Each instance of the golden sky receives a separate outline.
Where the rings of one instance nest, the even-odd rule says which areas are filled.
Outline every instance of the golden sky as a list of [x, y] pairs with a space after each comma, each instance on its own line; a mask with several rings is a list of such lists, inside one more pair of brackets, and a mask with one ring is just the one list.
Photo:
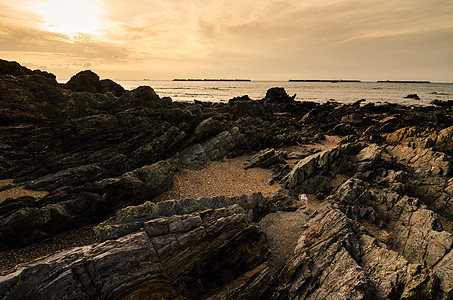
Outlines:
[[32, 69], [40, 68], [56, 74], [59, 80], [64, 80], [81, 70], [91, 69], [104, 78], [119, 80], [131, 79], [216, 78], [247, 78], [258, 80], [316, 79], [409, 80], [453, 81], [453, 1], [449, 0], [253, 0], [0, 0], [0, 58], [17, 61]]

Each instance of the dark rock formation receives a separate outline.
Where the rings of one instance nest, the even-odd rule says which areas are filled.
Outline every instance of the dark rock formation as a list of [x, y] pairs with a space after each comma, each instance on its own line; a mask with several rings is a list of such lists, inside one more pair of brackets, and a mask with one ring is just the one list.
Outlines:
[[33, 70], [33, 71], [27, 68], [22, 66], [18, 63], [13, 61], [13, 62], [8, 61], [0, 59], [0, 76], [7, 75], [17, 76], [26, 75], [38, 75], [46, 77], [56, 82], [56, 76], [53, 74], [44, 71], [38, 70]]
[[[158, 195], [171, 187], [175, 170], [179, 162], [175, 160], [163, 161], [128, 172], [117, 178], [106, 179], [89, 184], [73, 190], [65, 191], [60, 188], [40, 201], [42, 203], [40, 207], [6, 207], [2, 204], [2, 211], [0, 233], [1, 250], [25, 245], [31, 241], [37, 240], [56, 233], [82, 226], [101, 220], [118, 209], [130, 205], [141, 203]], [[42, 179], [37, 185], [42, 185], [45, 179]]]
[[85, 70], [87, 71], [82, 71], [75, 75], [67, 82], [65, 86], [70, 89], [77, 92], [102, 93], [112, 92], [117, 97], [121, 96], [125, 91], [120, 85], [108, 79], [104, 80], [100, 80], [99, 76], [90, 70]]
[[407, 98], [416, 100], [420, 100], [419, 96], [416, 94], [410, 94], [406, 96], [403, 98]]
[[441, 101], [443, 100], [434, 99], [436, 100], [434, 100], [429, 104], [432, 104], [436, 106], [442, 107], [449, 108], [453, 107], [453, 100]]
[[262, 101], [266, 104], [277, 103], [290, 103], [296, 101], [294, 100], [296, 95], [290, 97], [283, 88], [279, 88], [275, 87], [277, 88], [270, 88], [267, 92], [265, 97]]
[[283, 157], [284, 156], [283, 151], [276, 151], [272, 148], [268, 148], [260, 151], [256, 154], [247, 159], [247, 160], [244, 166], [244, 169], [253, 168], [255, 167], [266, 168], [270, 167], [276, 164], [286, 164], [286, 163]]
[[162, 297], [163, 291], [166, 298], [183, 297], [197, 298], [208, 292], [224, 285], [237, 278], [243, 273], [257, 269], [263, 275], [261, 280], [268, 280], [264, 263], [268, 253], [264, 234], [256, 227], [247, 223], [247, 211], [236, 204], [209, 209], [199, 209], [203, 206], [194, 207], [191, 213], [177, 215], [171, 212], [171, 204], [178, 205], [177, 203], [168, 203], [170, 211], [163, 208], [162, 213], [170, 216], [156, 219], [144, 223], [145, 229], [116, 240], [63, 252], [45, 258], [2, 278], [0, 285], [0, 295], [4, 298], [28, 298], [68, 299], [98, 298], [102, 299], [124, 297]]
[[[132, 91], [124, 91], [115, 84], [88, 71], [78, 73], [63, 89], [49, 73], [28, 70], [16, 63], [0, 61], [0, 178], [16, 180], [0, 190], [21, 187], [49, 192], [40, 200], [30, 197], [9, 198], [0, 203], [0, 249], [20, 247], [74, 228], [94, 223], [99, 242], [90, 245], [62, 251], [19, 266], [0, 275], [0, 299], [160, 298], [176, 299], [451, 299], [453, 295], [453, 181], [452, 177], [453, 133], [453, 113], [443, 107], [408, 107], [395, 104], [355, 104], [297, 102], [281, 88], [270, 89], [263, 100], [254, 101], [246, 97], [232, 99], [228, 104], [178, 103], [158, 96], [151, 87], [141, 87]], [[271, 198], [256, 194], [233, 197], [222, 196], [194, 199], [178, 199], [157, 203], [155, 197], [170, 187], [176, 171], [181, 168], [201, 169], [212, 161], [257, 151], [246, 167], [269, 167], [275, 172], [269, 183], [281, 182], [283, 188]], [[330, 134], [339, 134], [343, 143], [336, 148], [315, 153], [308, 151], [286, 155], [275, 148], [315, 142]], [[301, 159], [291, 170], [283, 159]]]

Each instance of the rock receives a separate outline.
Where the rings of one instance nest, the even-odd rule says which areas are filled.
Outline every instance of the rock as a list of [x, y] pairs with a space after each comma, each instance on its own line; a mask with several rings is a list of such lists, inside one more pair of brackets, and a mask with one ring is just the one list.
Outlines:
[[[18, 247], [43, 238], [49, 235], [93, 223], [107, 217], [117, 209], [130, 205], [142, 203], [153, 198], [171, 187], [174, 177], [174, 172], [178, 164], [178, 159], [172, 159], [164, 161], [128, 172], [117, 178], [105, 179], [83, 187], [70, 195], [66, 195], [57, 203], [51, 203], [42, 207], [29, 207], [20, 209], [0, 219], [0, 243], [2, 249]], [[52, 193], [42, 200], [45, 204], [47, 197], [52, 197]]]
[[287, 94], [284, 88], [274, 87], [275, 88], [270, 88], [266, 93], [266, 95], [263, 101], [265, 104], [276, 103], [290, 103], [296, 101], [294, 100], [296, 95], [294, 95], [291, 97]]
[[286, 164], [285, 160], [283, 158], [283, 152], [281, 151], [276, 151], [272, 148], [268, 148], [260, 151], [256, 154], [247, 159], [247, 160], [244, 166], [244, 169], [255, 168], [253, 167], [267, 168], [275, 164]]
[[151, 87], [147, 86], [141, 86], [131, 91], [127, 91], [121, 96], [120, 101], [123, 105], [131, 107], [140, 107], [155, 108], [153, 109], [160, 108], [170, 108], [172, 103], [170, 98], [160, 98]]
[[209, 118], [204, 120], [196, 127], [192, 137], [188, 142], [189, 144], [199, 142], [206, 139], [211, 138], [215, 136], [221, 132], [224, 131], [224, 127], [222, 124], [222, 122], [213, 118]]
[[75, 75], [67, 82], [65, 86], [71, 90], [79, 92], [100, 93], [112, 92], [117, 97], [121, 96], [125, 91], [120, 85], [116, 83], [111, 80], [100, 80], [99, 76], [90, 70], [85, 70], [87, 71], [82, 71]]
[[[240, 276], [259, 267], [265, 260], [268, 254], [264, 234], [255, 226], [247, 224], [244, 210], [236, 205], [225, 208], [211, 209], [184, 215], [179, 215], [153, 220], [145, 223], [145, 230], [115, 240], [61, 252], [23, 266], [13, 273], [0, 277], [0, 297], [20, 299], [26, 297], [56, 299], [91, 298], [115, 298], [126, 295], [145, 296], [159, 295], [165, 285], [168, 294], [181, 297], [199, 297], [240, 278]], [[264, 281], [257, 286], [266, 286], [270, 278], [264, 275], [257, 281]], [[264, 290], [255, 288], [251, 285], [255, 298]], [[249, 294], [246, 287], [241, 293]]]
[[372, 280], [379, 283], [376, 287], [376, 295], [378, 299], [389, 299], [393, 298], [408, 299], [423, 296], [430, 299], [434, 297], [435, 289], [435, 281], [433, 272], [416, 264], [411, 264], [403, 257], [396, 252], [389, 249], [371, 237], [363, 234], [360, 238], [361, 248], [363, 252], [361, 256], [361, 263], [365, 271]]
[[195, 144], [181, 151], [180, 156], [181, 162], [183, 166], [189, 169], [195, 170], [199, 170], [205, 167], [212, 161], [218, 160], [223, 158], [227, 156], [233, 150], [235, 146], [235, 141], [239, 134], [238, 128], [233, 128], [231, 132], [226, 131], [222, 132], [210, 139], [206, 140], [199, 144]]
[[229, 105], [221, 109], [221, 111], [228, 112], [231, 117], [236, 120], [242, 117], [254, 117], [268, 120], [272, 118], [272, 114], [266, 110], [261, 102], [248, 99], [244, 97], [234, 98], [229, 101]]
[[235, 97], [229, 100], [228, 103], [229, 104], [231, 104], [239, 102], [246, 102], [253, 101], [248, 95], [245, 95], [241, 96]]
[[22, 66], [18, 63], [14, 61], [12, 61], [12, 62], [0, 59], [0, 76], [7, 75], [17, 76], [26, 75], [40, 75], [52, 80], [56, 83], [56, 76], [53, 74], [44, 71], [36, 70], [33, 71], [27, 68]]
[[50, 174], [36, 179], [25, 184], [25, 188], [33, 190], [42, 190], [51, 191], [66, 186], [71, 186], [76, 187], [88, 182], [92, 182], [97, 180], [101, 178], [101, 176], [105, 174], [107, 170], [103, 170], [98, 164], [91, 164], [72, 168], [61, 171], [54, 174]]
[[441, 107], [449, 108], [453, 107], [453, 100], [449, 100], [445, 101], [436, 99], [432, 101], [431, 100], [430, 104]]
[[193, 170], [200, 170], [207, 166], [210, 162], [211, 162], [206, 153], [204, 148], [199, 144], [196, 144], [192, 146], [185, 149], [180, 153], [180, 157], [182, 165], [187, 168]]
[[407, 98], [416, 100], [420, 100], [419, 96], [416, 94], [410, 94], [405, 97], [403, 98]]
[[453, 277], [451, 271], [453, 267], [453, 251], [450, 250], [447, 255], [444, 256], [434, 267], [434, 272], [438, 278], [442, 279], [440, 283], [440, 289], [442, 292], [440, 299], [446, 299], [450, 298], [453, 293]]
[[327, 191], [331, 189], [331, 180], [335, 174], [348, 172], [348, 164], [352, 161], [349, 157], [361, 149], [360, 145], [347, 144], [330, 150], [323, 151], [307, 157], [299, 162], [287, 176], [282, 181], [284, 188], [293, 190], [298, 193], [311, 193]]
[[357, 113], [352, 113], [354, 114], [347, 115], [343, 117], [342, 117], [341, 121], [348, 124], [354, 125], [361, 124], [363, 121], [363, 117]]
[[289, 159], [303, 159], [308, 156], [312, 155], [321, 151], [320, 149], [305, 149], [301, 151], [297, 151], [289, 153], [286, 158]]
[[222, 196], [216, 197], [204, 197], [196, 199], [189, 198], [185, 199], [167, 201], [159, 203], [146, 202], [137, 206], [130, 206], [117, 211], [115, 215], [97, 226], [94, 228], [100, 242], [109, 239], [115, 239], [143, 228], [144, 223], [147, 221], [174, 215], [183, 215], [210, 209], [215, 209], [234, 205], [238, 205], [247, 213], [250, 220], [258, 220], [268, 211], [273, 210], [273, 201], [259, 193], [234, 197], [226, 197]]
[[109, 79], [102, 79], [104, 80], [100, 80], [98, 86], [98, 91], [100, 91], [102, 93], [110, 92], [117, 97], [119, 97], [124, 94], [125, 90], [122, 86], [113, 81]]
[[437, 136], [433, 146], [433, 149], [437, 151], [443, 152], [449, 154], [453, 153], [453, 126], [451, 126], [440, 131]]
[[278, 164], [275, 164], [269, 168], [273, 173], [272, 177], [271, 178], [268, 182], [268, 184], [272, 185], [275, 182], [280, 182], [285, 176], [289, 174], [290, 170], [290, 169], [289, 165], [285, 164], [285, 165], [276, 163]]
[[438, 175], [445, 175], [449, 173], [451, 168], [451, 164], [449, 158], [444, 154], [440, 152], [435, 152], [428, 148], [426, 149], [412, 148], [399, 145], [397, 146], [388, 148], [387, 151], [396, 158], [399, 163], [403, 164], [415, 169], [420, 169], [428, 173]]
[[335, 135], [345, 136], [350, 135], [357, 135], [358, 132], [357, 131], [355, 127], [350, 124], [345, 123], [341, 123], [337, 125], [331, 130], [330, 134]]
[[374, 290], [373, 284], [365, 272], [355, 261], [350, 252], [354, 247], [351, 243], [355, 243], [352, 232], [348, 227], [347, 218], [340, 212], [334, 209], [326, 209], [308, 221], [303, 232], [291, 257], [276, 277], [275, 289], [270, 299], [304, 299], [314, 297], [319, 297], [325, 299], [367, 299], [372, 297]]
[[[431, 267], [440, 261], [451, 249], [453, 245], [453, 236], [445, 231], [443, 231], [439, 221], [435, 214], [431, 211], [424, 209], [416, 209], [414, 212], [414, 207], [406, 204], [395, 226], [397, 244], [397, 249], [410, 261], [422, 264]], [[400, 201], [406, 201], [404, 199]]]
[[365, 182], [355, 178], [350, 178], [337, 188], [334, 194], [332, 194], [330, 201], [337, 202], [343, 204], [351, 205], [362, 204], [366, 204], [368, 201], [373, 199], [373, 194], [368, 188]]
[[[112, 82], [87, 72], [75, 76], [71, 84], [91, 92], [65, 89], [44, 72], [32, 71], [17, 64], [0, 62], [0, 178], [12, 178], [15, 183], [2, 188], [23, 187], [48, 190], [49, 194], [38, 201], [31, 197], [9, 198], [0, 203], [0, 248], [19, 247], [70, 229], [94, 223], [100, 243], [62, 251], [4, 272], [0, 279], [0, 298], [14, 299], [31, 298], [100, 298], [277, 299], [349, 299], [449, 299], [453, 295], [452, 260], [453, 181], [451, 174], [453, 123], [452, 111], [441, 107], [421, 107], [384, 103], [380, 105], [298, 102], [281, 88], [271, 89], [263, 100], [254, 101], [247, 97], [232, 99], [229, 104], [172, 102], [170, 98], [160, 98], [150, 86], [126, 92]], [[317, 153], [295, 153], [292, 158], [301, 160], [281, 181], [284, 187], [270, 198], [257, 194], [234, 197], [223, 196], [155, 202], [155, 196], [171, 186], [175, 170], [185, 167], [201, 168], [211, 161], [266, 149], [256, 162], [272, 169], [274, 182], [290, 170], [287, 165], [269, 163], [286, 157], [273, 148], [316, 142], [329, 133], [345, 134], [340, 147]]]

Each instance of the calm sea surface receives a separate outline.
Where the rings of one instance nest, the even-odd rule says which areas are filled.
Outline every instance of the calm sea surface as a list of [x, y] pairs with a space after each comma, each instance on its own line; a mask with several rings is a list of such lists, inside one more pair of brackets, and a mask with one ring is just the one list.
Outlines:
[[[453, 83], [387, 83], [365, 82], [355, 83], [341, 82], [337, 83], [315, 82], [294, 82], [272, 81], [230, 82], [206, 81], [153, 81], [143, 80], [141, 81], [116, 81], [128, 90], [144, 85], [150, 86], [162, 97], [170, 97], [175, 101], [191, 101], [195, 99], [203, 101], [220, 102], [225, 102], [234, 97], [246, 95], [255, 100], [262, 99], [265, 95], [267, 90], [272, 87], [283, 87], [289, 95], [297, 95], [295, 100], [304, 101], [325, 102], [332, 99], [342, 103], [352, 103], [363, 98], [368, 102], [386, 102], [404, 104], [428, 105], [433, 100], [453, 100]], [[410, 94], [417, 94], [421, 100], [407, 99], [403, 98]]]

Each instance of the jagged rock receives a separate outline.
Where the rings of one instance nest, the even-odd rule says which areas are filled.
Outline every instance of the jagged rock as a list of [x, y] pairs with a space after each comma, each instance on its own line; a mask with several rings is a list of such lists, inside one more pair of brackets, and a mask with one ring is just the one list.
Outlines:
[[239, 135], [239, 131], [237, 128], [233, 128], [231, 132], [225, 131], [220, 133], [214, 137], [210, 139], [204, 141], [198, 144], [195, 144], [181, 151], [180, 156], [181, 162], [183, 166], [189, 169], [196, 170], [202, 169], [206, 166], [212, 161], [218, 160], [223, 158], [229, 154], [233, 150], [235, 146], [235, 141]]
[[255, 168], [253, 167], [267, 168], [275, 164], [286, 164], [285, 160], [283, 159], [283, 155], [284, 155], [283, 151], [276, 151], [272, 148], [268, 148], [260, 151], [256, 154], [247, 159], [247, 160], [244, 166], [244, 169]]
[[151, 87], [147, 86], [141, 86], [131, 91], [127, 91], [121, 96], [120, 101], [123, 105], [135, 107], [161, 108], [169, 108], [172, 103], [171, 99], [167, 98], [160, 98]]
[[308, 156], [312, 155], [321, 151], [320, 149], [305, 149], [301, 151], [297, 151], [289, 153], [286, 158], [289, 159], [303, 159], [307, 157]]
[[399, 145], [397, 146], [388, 148], [387, 151], [396, 158], [399, 163], [403, 164], [416, 169], [421, 169], [426, 172], [437, 175], [445, 175], [449, 173], [451, 168], [451, 164], [449, 158], [444, 154], [440, 152], [435, 152], [428, 148], [427, 149], [415, 148], [415, 149]]
[[200, 142], [200, 141], [211, 138], [224, 131], [224, 127], [222, 126], [222, 122], [213, 118], [209, 118], [204, 120], [196, 127], [192, 137], [188, 143]]
[[440, 107], [450, 108], [453, 107], [453, 100], [441, 101], [443, 100], [434, 99], [436, 100], [434, 100], [429, 103]]
[[[146, 166], [124, 174], [117, 178], [105, 179], [83, 187], [77, 192], [72, 195], [67, 195], [61, 201], [40, 207], [32, 207], [22, 208], [0, 219], [0, 233], [1, 249], [17, 247], [59, 232], [86, 225], [104, 218], [116, 210], [126, 206], [145, 202], [170, 188], [174, 179], [174, 172], [178, 164], [178, 159], [172, 159]], [[46, 197], [42, 201], [46, 203]], [[48, 197], [52, 197], [51, 193]]]
[[354, 114], [347, 115], [343, 117], [342, 116], [341, 122], [353, 125], [361, 124], [363, 121], [363, 117], [357, 113], [352, 113]]
[[420, 100], [420, 97], [416, 94], [410, 94], [406, 96], [403, 98], [408, 98], [416, 100]]
[[[227, 104], [173, 102], [168, 98], [161, 98], [148, 86], [121, 94], [121, 89], [112, 82], [87, 73], [83, 85], [92, 92], [79, 92], [61, 87], [52, 76], [0, 61], [0, 178], [15, 178], [15, 185], [49, 190], [49, 195], [37, 201], [33, 198], [7, 199], [0, 204], [0, 247], [13, 247], [82, 225], [104, 222], [95, 228], [102, 243], [64, 251], [21, 266], [0, 278], [0, 298], [102, 298], [141, 298], [147, 296], [156, 298], [257, 299], [318, 298], [345, 299], [449, 299], [453, 296], [452, 261], [453, 180], [451, 174], [453, 124], [451, 110], [433, 107], [411, 107], [395, 104], [355, 104], [297, 102], [281, 88], [270, 89], [263, 100], [254, 101], [246, 97], [234, 99]], [[170, 186], [175, 169], [192, 164], [199, 168], [214, 160], [264, 149], [315, 142], [328, 133], [347, 135], [342, 141], [352, 143], [303, 158], [282, 182], [284, 188], [270, 198], [259, 195], [186, 199], [153, 203], [153, 197]], [[288, 170], [286, 166], [276, 165], [277, 177]]]
[[453, 153], [453, 126], [451, 126], [440, 131], [437, 136], [433, 147], [435, 149], [434, 150], [446, 153]]
[[280, 182], [285, 176], [289, 174], [290, 170], [290, 169], [289, 165], [285, 164], [275, 164], [269, 168], [273, 173], [272, 177], [271, 178], [268, 182], [268, 184], [272, 185], [275, 182]]
[[364, 271], [355, 261], [351, 254], [358, 242], [355, 238], [349, 226], [345, 215], [334, 209], [326, 209], [307, 222], [306, 228], [300, 237], [292, 256], [278, 274], [276, 278], [275, 289], [270, 299], [304, 299], [314, 297], [325, 299], [368, 299], [373, 296], [374, 288], [372, 283]]
[[244, 102], [253, 101], [248, 95], [245, 95], [241, 96], [235, 97], [229, 100], [228, 103], [229, 104], [231, 104], [239, 102]]
[[109, 239], [115, 239], [138, 230], [143, 227], [144, 223], [149, 220], [172, 216], [173, 215], [183, 215], [210, 209], [216, 209], [233, 205], [239, 205], [248, 215], [249, 221], [260, 219], [266, 212], [271, 210], [274, 202], [269, 198], [265, 197], [260, 193], [233, 197], [226, 197], [222, 196], [216, 197], [204, 197], [196, 199], [189, 198], [180, 200], [175, 200], [158, 203], [149, 202], [136, 206], [130, 206], [117, 211], [115, 215], [97, 226], [94, 228], [100, 242]]
[[353, 205], [360, 204], [366, 204], [369, 200], [373, 198], [373, 194], [372, 193], [364, 182], [355, 178], [351, 178], [346, 181], [340, 186], [338, 188], [335, 192], [331, 197], [330, 201], [337, 202], [343, 204]]
[[93, 94], [86, 92], [78, 92], [70, 95], [67, 101], [62, 109], [62, 113], [68, 116], [68, 118], [78, 118], [93, 115], [105, 113], [114, 113], [118, 111], [120, 107], [119, 102], [108, 95], [100, 94]]
[[14, 61], [12, 61], [12, 62], [0, 59], [0, 76], [5, 75], [19, 76], [24, 75], [40, 75], [53, 80], [54, 80], [56, 84], [56, 76], [53, 74], [43, 71], [37, 70], [33, 70], [33, 71], [27, 68], [22, 66], [18, 63]]
[[390, 299], [394, 298], [405, 299], [410, 299], [420, 297], [425, 297], [431, 300], [435, 294], [435, 281], [433, 272], [416, 264], [410, 264], [406, 259], [396, 252], [389, 249], [368, 235], [362, 235], [360, 238], [360, 245], [363, 253], [361, 256], [361, 264], [367, 274], [374, 282], [379, 283], [375, 286], [377, 299]]
[[64, 186], [78, 186], [87, 182], [92, 182], [98, 180], [106, 171], [101, 168], [98, 164], [91, 164], [72, 168], [58, 172], [54, 174], [50, 174], [36, 179], [26, 183], [24, 187], [28, 189], [35, 190], [43, 190], [50, 191], [55, 190]]
[[111, 92], [118, 97], [122, 95], [126, 91], [120, 85], [108, 79], [100, 80], [99, 76], [90, 70], [86, 70], [80, 72], [72, 77], [66, 84], [66, 87], [74, 91], [81, 92], [98, 93], [102, 93]]
[[434, 272], [438, 278], [442, 279], [440, 283], [440, 288], [442, 292], [440, 299], [451, 299], [453, 292], [453, 275], [451, 271], [453, 267], [453, 251], [451, 249], [433, 268]]
[[274, 88], [270, 88], [266, 93], [266, 95], [263, 101], [265, 104], [276, 103], [290, 103], [296, 101], [294, 100], [296, 95], [295, 94], [291, 97], [287, 94], [284, 88], [280, 88], [276, 87]]
[[227, 112], [233, 119], [237, 119], [245, 117], [254, 117], [264, 119], [271, 119], [272, 116], [270, 112], [266, 111], [262, 103], [258, 101], [251, 100], [244, 97], [238, 97], [240, 98], [235, 98], [229, 101], [229, 105], [220, 110]]
[[[5, 298], [46, 298], [50, 299], [99, 298], [135, 297], [159, 295], [163, 286], [167, 286], [169, 295], [194, 298], [198, 297], [232, 281], [262, 265], [268, 254], [264, 234], [255, 226], [247, 224], [244, 210], [237, 205], [227, 207], [210, 209], [188, 214], [156, 219], [145, 223], [145, 230], [116, 240], [61, 252], [23, 266], [11, 274], [0, 277], [0, 297]], [[270, 277], [262, 275], [257, 281], [263, 280], [264, 284], [255, 283], [259, 286], [266, 286]], [[254, 289], [257, 298], [262, 289]]]
[[425, 209], [419, 209], [410, 203], [407, 198], [403, 198], [400, 202], [399, 206], [404, 205], [403, 209], [395, 225], [396, 239], [396, 245], [398, 250], [410, 261], [426, 265], [432, 267], [450, 251], [453, 245], [453, 236], [442, 229], [440, 222], [433, 212]]
[[327, 191], [332, 187], [330, 180], [334, 177], [334, 173], [337, 174], [347, 173], [349, 170], [351, 161], [348, 157], [358, 153], [357, 152], [362, 149], [360, 145], [346, 144], [330, 150], [323, 151], [307, 157], [299, 162], [287, 176], [282, 180], [284, 188], [293, 190], [299, 193], [312, 193], [322, 191]]

